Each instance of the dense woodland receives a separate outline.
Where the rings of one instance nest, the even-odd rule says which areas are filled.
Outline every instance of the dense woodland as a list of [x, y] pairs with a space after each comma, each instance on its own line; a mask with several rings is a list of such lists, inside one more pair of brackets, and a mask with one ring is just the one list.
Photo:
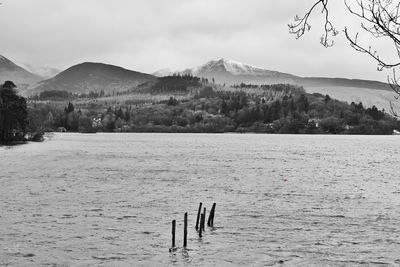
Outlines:
[[[152, 103], [143, 102], [132, 105], [127, 102], [93, 101], [75, 103], [68, 98], [64, 101], [31, 101], [28, 110], [29, 127], [35, 131], [63, 131], [91, 133], [100, 131], [105, 132], [195, 132], [208, 133], [243, 132], [298, 134], [392, 134], [394, 129], [400, 129], [400, 124], [398, 120], [375, 107], [364, 107], [362, 103], [347, 103], [332, 99], [328, 95], [314, 94], [308, 94], [300, 87], [282, 84], [261, 86], [241, 84], [233, 86], [228, 90], [209, 83], [204, 79], [188, 76], [175, 75], [161, 78], [147, 89], [150, 93], [171, 95], [168, 100]], [[189, 96], [183, 100], [178, 100], [174, 97], [174, 93], [179, 94], [185, 93]]]

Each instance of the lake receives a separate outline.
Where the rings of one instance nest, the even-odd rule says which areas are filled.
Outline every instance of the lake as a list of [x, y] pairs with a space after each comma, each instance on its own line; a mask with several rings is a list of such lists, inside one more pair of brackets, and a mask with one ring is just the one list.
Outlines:
[[[400, 265], [400, 136], [275, 135], [231, 134], [121, 134], [52, 134], [43, 142], [11, 147], [0, 147], [0, 265], [22, 266], [274, 266]], [[209, 212], [213, 202], [217, 203], [213, 228], [206, 227], [203, 237], [199, 238], [194, 228], [199, 202], [203, 202]], [[182, 250], [183, 218], [186, 211], [189, 217], [188, 249]], [[171, 222], [177, 219], [177, 250], [170, 253], [171, 239]]]

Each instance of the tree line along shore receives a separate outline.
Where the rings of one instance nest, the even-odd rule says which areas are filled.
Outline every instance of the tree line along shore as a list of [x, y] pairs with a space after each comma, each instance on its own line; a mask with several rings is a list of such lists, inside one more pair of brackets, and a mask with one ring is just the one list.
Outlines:
[[265, 85], [242, 84], [233, 86], [220, 86], [196, 77], [180, 75], [160, 78], [156, 84], [143, 85], [140, 93], [151, 97], [129, 98], [131, 91], [106, 96], [100, 92], [92, 92], [78, 96], [64, 91], [46, 91], [27, 100], [16, 93], [13, 82], [6, 82], [0, 89], [0, 143], [30, 140], [41, 140], [44, 132], [62, 131], [87, 133], [104, 132], [140, 132], [207, 133], [245, 132], [260, 133], [291, 134], [373, 134], [388, 135], [400, 130], [400, 122], [394, 117], [374, 106], [365, 108], [362, 103], [346, 103], [318, 93], [310, 94], [305, 92], [303, 88], [287, 84]]

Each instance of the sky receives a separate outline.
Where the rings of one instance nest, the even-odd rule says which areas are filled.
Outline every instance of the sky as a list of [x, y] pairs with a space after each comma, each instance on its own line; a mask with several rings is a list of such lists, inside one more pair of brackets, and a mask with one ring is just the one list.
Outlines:
[[[376, 63], [366, 55], [361, 54], [352, 49], [341, 33], [335, 40], [335, 47], [325, 48], [318, 42], [323, 30], [320, 11], [311, 18], [312, 30], [297, 41], [288, 31], [288, 25], [296, 14], [302, 14], [313, 4], [313, 0], [66, 0], [1, 0], [0, 11], [0, 54], [17, 63], [39, 67], [52, 67], [63, 70], [73, 65], [87, 61], [107, 63], [138, 71], [149, 73], [166, 68], [178, 70], [197, 66], [211, 60], [225, 58], [268, 69], [304, 76], [339, 77], [386, 81], [388, 72], [378, 72]], [[341, 0], [330, 1], [332, 19], [338, 30], [342, 30], [346, 25], [353, 34], [360, 30], [359, 21], [350, 16]], [[387, 51], [392, 47], [384, 43], [378, 47]], [[373, 41], [362, 35], [361, 40], [369, 42]]]

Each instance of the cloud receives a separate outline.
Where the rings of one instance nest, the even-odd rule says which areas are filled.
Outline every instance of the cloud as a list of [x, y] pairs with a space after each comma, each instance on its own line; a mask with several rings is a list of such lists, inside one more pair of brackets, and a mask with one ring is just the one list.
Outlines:
[[[317, 13], [312, 19], [314, 29], [300, 40], [288, 34], [287, 24], [292, 20], [295, 14], [304, 12], [312, 2], [287, 0], [272, 1], [260, 0], [134, 0], [87, 0], [83, 1], [73, 0], [5, 0], [0, 9], [0, 29], [2, 54], [18, 62], [40, 66], [51, 66], [62, 70], [81, 61], [96, 61], [119, 65], [127, 68], [149, 72], [162, 68], [181, 69], [194, 66], [214, 58], [224, 57], [268, 68], [306, 76], [336, 76], [385, 80], [383, 73], [376, 73], [374, 62], [351, 49], [343, 38], [339, 38], [337, 46], [331, 49], [325, 49], [318, 43], [321, 34], [320, 17]], [[337, 1], [332, 4], [333, 19], [342, 27], [343, 18], [349, 19], [351, 26], [357, 28], [357, 23], [348, 16], [341, 1]]]

